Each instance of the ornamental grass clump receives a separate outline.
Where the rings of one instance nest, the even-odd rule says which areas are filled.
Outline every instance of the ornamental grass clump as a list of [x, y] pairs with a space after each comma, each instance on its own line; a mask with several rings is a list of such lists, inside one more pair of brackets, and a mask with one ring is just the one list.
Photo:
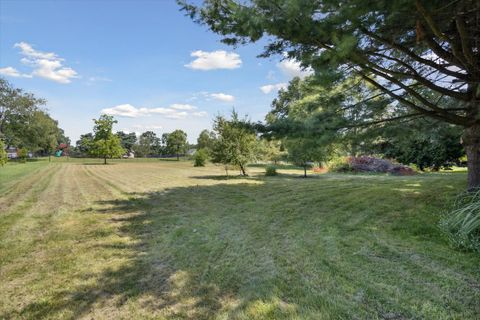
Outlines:
[[447, 235], [450, 241], [455, 247], [467, 250], [472, 250], [480, 253], [480, 189], [477, 190], [463, 193], [458, 196], [454, 202], [452, 207], [442, 218], [440, 222], [440, 227]]

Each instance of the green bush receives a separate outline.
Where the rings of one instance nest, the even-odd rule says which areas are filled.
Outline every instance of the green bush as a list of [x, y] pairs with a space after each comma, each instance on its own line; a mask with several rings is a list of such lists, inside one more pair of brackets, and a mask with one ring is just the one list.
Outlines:
[[194, 163], [194, 167], [204, 167], [208, 158], [208, 154], [206, 150], [204, 149], [198, 149], [193, 156]]
[[353, 171], [352, 167], [347, 158], [348, 157], [338, 157], [329, 161], [327, 165], [329, 173], [330, 172], [349, 172]]
[[276, 167], [270, 165], [265, 168], [265, 175], [268, 176], [276, 176], [277, 174]]
[[27, 158], [28, 154], [28, 152], [26, 148], [20, 148], [17, 153], [17, 155], [21, 163], [26, 163]]
[[8, 159], [7, 154], [5, 150], [5, 145], [2, 139], [0, 139], [0, 165], [3, 166], [7, 163]]
[[446, 232], [451, 243], [456, 247], [469, 250], [472, 250], [480, 253], [480, 188], [476, 191], [472, 192], [466, 192], [459, 195], [456, 199], [451, 209], [442, 218], [440, 222], [441, 229]]

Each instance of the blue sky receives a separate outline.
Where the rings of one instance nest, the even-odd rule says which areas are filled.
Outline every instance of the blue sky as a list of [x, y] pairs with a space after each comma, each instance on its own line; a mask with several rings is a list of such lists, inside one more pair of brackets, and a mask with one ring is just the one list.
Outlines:
[[97, 118], [102, 112], [114, 115], [118, 122], [115, 129], [133, 132], [153, 131], [159, 134], [179, 129], [186, 130], [190, 141], [194, 142], [202, 129], [209, 129], [216, 114], [228, 114], [233, 106], [241, 114], [248, 114], [252, 120], [263, 120], [278, 89], [286, 84], [293, 76], [305, 74], [294, 61], [283, 60], [279, 57], [264, 59], [255, 57], [262, 51], [262, 43], [234, 49], [220, 43], [220, 37], [185, 17], [174, 0], [156, 1], [137, 0], [103, 1], [26, 1], [0, 0], [0, 76], [17, 86], [48, 100], [46, 107], [74, 143], [82, 133], [91, 132], [93, 118]]

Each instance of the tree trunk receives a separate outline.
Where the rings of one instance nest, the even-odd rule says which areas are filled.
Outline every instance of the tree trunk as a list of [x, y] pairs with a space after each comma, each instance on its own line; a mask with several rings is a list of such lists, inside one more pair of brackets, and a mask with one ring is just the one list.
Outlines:
[[107, 157], [104, 157], [104, 165], [108, 164], [107, 163]]
[[179, 161], [179, 154], [177, 152], [176, 157], [177, 155], [177, 161]]
[[462, 138], [467, 157], [468, 175], [468, 190], [470, 191], [480, 187], [480, 124], [476, 124], [466, 129]]
[[308, 177], [307, 176], [307, 165], [304, 165], [304, 178]]
[[244, 176], [248, 176], [243, 165], [240, 165], [240, 170], [242, 175]]

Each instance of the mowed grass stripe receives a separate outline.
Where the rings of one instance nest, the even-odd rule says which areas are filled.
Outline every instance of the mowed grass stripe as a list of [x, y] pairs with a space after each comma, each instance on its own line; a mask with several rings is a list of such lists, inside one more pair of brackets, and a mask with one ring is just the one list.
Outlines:
[[63, 201], [65, 196], [64, 191], [66, 191], [65, 187], [69, 180], [65, 179], [66, 167], [57, 165], [52, 165], [53, 170], [49, 171], [47, 177], [42, 179], [41, 183], [32, 189], [33, 194], [31, 199], [27, 200], [29, 205], [12, 208], [11, 215], [15, 217], [15, 223], [4, 224], [10, 228], [1, 233], [2, 241], [2, 246], [15, 250], [19, 248], [29, 249], [37, 244], [42, 243], [49, 233], [55, 232], [55, 228], [50, 228], [53, 224], [52, 219], [69, 205]]
[[[5, 253], [9, 256], [18, 256], [16, 260], [8, 259], [9, 266], [2, 269], [1, 275], [7, 278], [0, 281], [4, 286], [1, 291], [22, 297], [22, 304], [32, 303], [35, 307], [26, 313], [34, 312], [37, 316], [41, 316], [45, 311], [35, 298], [40, 294], [45, 294], [45, 288], [52, 295], [57, 295], [56, 299], [47, 305], [61, 305], [63, 302], [61, 297], [71, 281], [71, 271], [83, 265], [82, 273], [86, 270], [92, 272], [99, 269], [99, 265], [94, 262], [99, 260], [106, 252], [91, 250], [101, 243], [100, 239], [106, 236], [110, 238], [114, 228], [106, 215], [103, 221], [89, 211], [78, 210], [83, 206], [87, 206], [91, 202], [74, 203], [62, 198], [69, 192], [77, 193], [76, 184], [80, 180], [96, 190], [104, 183], [90, 176], [77, 166], [72, 170], [73, 166], [65, 165], [60, 165], [48, 187], [39, 194], [44, 196], [41, 201], [37, 203], [35, 212], [31, 211], [31, 220], [24, 214], [23, 227], [28, 226], [28, 232], [19, 232], [19, 236], [15, 237], [15, 245], [10, 246], [11, 251]], [[23, 318], [22, 314], [14, 312], [5, 316], [8, 318]], [[53, 198], [57, 201], [53, 210], [48, 200]], [[106, 197], [98, 198], [95, 193], [93, 203], [97, 201], [104, 201]], [[114, 194], [107, 190], [109, 200], [115, 199]], [[77, 209], [67, 213], [67, 208]], [[6, 281], [13, 276], [14, 281]], [[36, 269], [32, 274], [32, 267]]]
[[[18, 179], [5, 184], [2, 188], [3, 188], [0, 199], [0, 207], [1, 209], [0, 214], [8, 211], [8, 208], [18, 205], [22, 203], [23, 198], [27, 197], [32, 188], [49, 173], [53, 173], [53, 166], [44, 164], [40, 167], [35, 167], [34, 170], [25, 170], [25, 173], [17, 178]], [[9, 169], [7, 166], [5, 170]]]
[[1, 213], [2, 222], [0, 225], [0, 239], [5, 238], [5, 234], [10, 231], [12, 227], [18, 220], [22, 218], [26, 211], [36, 205], [40, 194], [47, 189], [52, 180], [55, 175], [55, 166], [48, 166], [41, 170], [37, 171], [33, 177], [29, 179], [25, 178], [23, 182], [14, 186], [15, 192], [4, 198], [2, 196], [2, 215]]

